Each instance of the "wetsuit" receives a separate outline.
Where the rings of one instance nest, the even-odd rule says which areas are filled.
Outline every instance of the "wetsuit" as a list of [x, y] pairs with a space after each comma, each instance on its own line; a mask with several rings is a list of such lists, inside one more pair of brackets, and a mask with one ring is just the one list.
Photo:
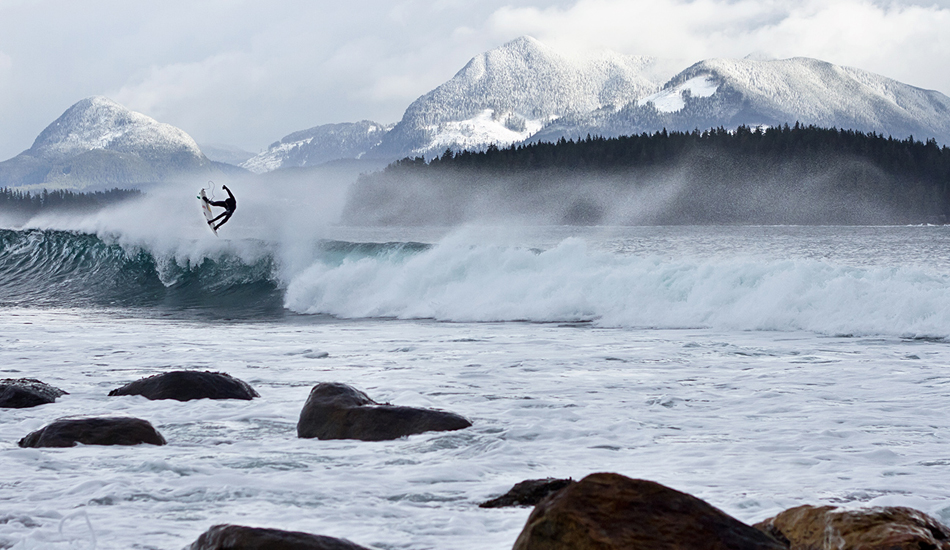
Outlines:
[[[225, 208], [225, 211], [220, 214], [207, 223], [213, 227], [215, 231], [226, 223], [236, 209], [236, 199], [230, 191], [227, 186], [222, 186], [224, 190], [228, 193], [229, 197], [222, 201], [212, 201], [206, 198], [205, 201], [210, 205]], [[215, 221], [223, 217], [224, 218], [219, 224], [213, 225]]]

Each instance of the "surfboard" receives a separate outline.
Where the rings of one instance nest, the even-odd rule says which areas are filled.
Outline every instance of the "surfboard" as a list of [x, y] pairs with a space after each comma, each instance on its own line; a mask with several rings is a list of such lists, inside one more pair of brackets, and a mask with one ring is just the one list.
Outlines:
[[217, 232], [211, 220], [215, 217], [211, 210], [210, 206], [206, 200], [206, 194], [204, 189], [201, 189], [198, 196], [199, 201], [201, 206], [202, 212], [208, 226], [217, 237]]

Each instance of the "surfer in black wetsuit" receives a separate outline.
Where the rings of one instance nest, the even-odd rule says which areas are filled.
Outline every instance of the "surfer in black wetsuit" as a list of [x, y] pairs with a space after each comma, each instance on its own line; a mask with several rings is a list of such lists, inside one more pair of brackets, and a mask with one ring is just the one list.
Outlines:
[[[204, 197], [205, 202], [212, 206], [222, 207], [226, 210], [216, 217], [208, 221], [207, 223], [212, 226], [215, 231], [226, 223], [232, 215], [236, 209], [236, 199], [226, 185], [222, 185], [222, 188], [228, 193], [229, 197], [222, 201], [212, 201]], [[215, 226], [214, 222], [223, 217], [224, 219]]]

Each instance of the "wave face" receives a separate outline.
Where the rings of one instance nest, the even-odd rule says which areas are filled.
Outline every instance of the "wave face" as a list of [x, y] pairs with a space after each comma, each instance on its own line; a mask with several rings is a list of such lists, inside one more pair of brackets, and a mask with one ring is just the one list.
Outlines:
[[145, 249], [111, 244], [94, 235], [73, 232], [46, 230], [0, 230], [0, 304], [19, 306], [74, 307], [121, 307], [214, 310], [251, 314], [281, 311], [281, 292], [274, 276], [274, 261], [268, 256], [251, 265], [226, 254], [194, 263], [151, 253]]

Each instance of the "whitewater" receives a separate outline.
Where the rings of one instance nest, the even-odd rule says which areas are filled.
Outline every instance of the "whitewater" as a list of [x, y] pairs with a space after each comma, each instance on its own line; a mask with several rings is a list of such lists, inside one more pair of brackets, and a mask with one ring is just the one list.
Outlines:
[[[29, 226], [0, 230], [0, 378], [34, 377], [69, 392], [52, 405], [0, 411], [0, 549], [182, 549], [215, 523], [232, 523], [324, 534], [378, 549], [496, 549], [511, 547], [531, 509], [481, 509], [476, 505], [529, 478], [574, 477], [604, 470], [659, 482], [694, 495], [749, 523], [801, 504], [911, 506], [950, 523], [950, 252], [950, 227], [562, 227], [374, 228], [318, 227], [301, 214], [277, 221], [244, 202], [221, 240], [203, 232], [196, 210], [136, 225], [134, 208], [97, 218], [36, 220]], [[311, 387], [320, 382], [346, 382], [381, 402], [450, 410], [474, 422], [466, 431], [418, 434], [387, 443], [296, 439], [295, 424]], [[20, 449], [17, 440], [56, 419], [74, 415], [127, 415], [149, 420], [165, 436], [168, 446]], [[250, 383], [262, 396], [252, 401], [149, 401], [140, 397], [107, 397], [110, 390], [142, 377], [178, 369], [220, 370]]]

